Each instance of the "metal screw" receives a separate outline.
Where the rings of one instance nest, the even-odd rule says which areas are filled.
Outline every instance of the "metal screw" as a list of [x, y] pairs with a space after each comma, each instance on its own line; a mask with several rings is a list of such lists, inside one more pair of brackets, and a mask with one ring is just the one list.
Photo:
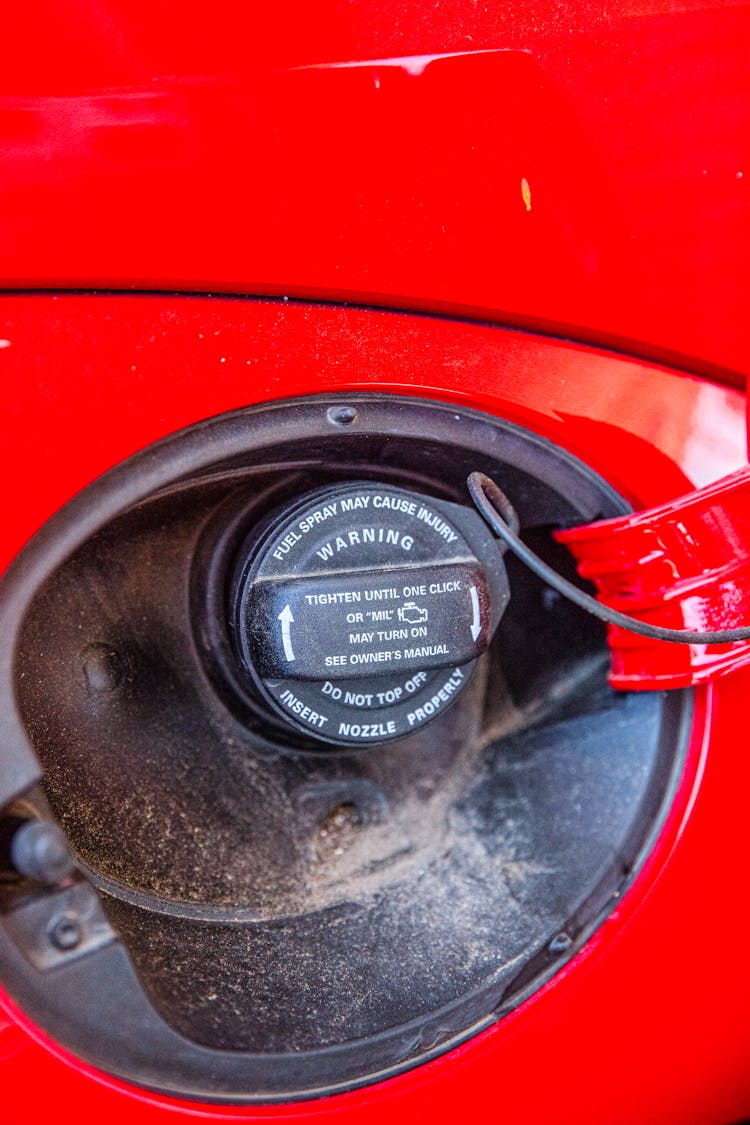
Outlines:
[[559, 954], [566, 952], [570, 949], [573, 943], [572, 938], [566, 932], [561, 932], [555, 936], [549, 944], [548, 949], [550, 953]]
[[65, 837], [58, 826], [48, 821], [26, 821], [17, 828], [12, 838], [10, 849], [11, 862], [19, 873], [35, 880], [52, 885], [61, 883], [73, 873], [75, 866], [73, 859], [68, 850]]
[[347, 426], [352, 424], [357, 418], [357, 410], [352, 406], [343, 405], [329, 408], [327, 413], [328, 421], [332, 424], [340, 426]]
[[70, 951], [80, 945], [83, 939], [83, 930], [79, 917], [70, 911], [53, 918], [48, 929], [48, 934], [52, 944], [61, 951]]

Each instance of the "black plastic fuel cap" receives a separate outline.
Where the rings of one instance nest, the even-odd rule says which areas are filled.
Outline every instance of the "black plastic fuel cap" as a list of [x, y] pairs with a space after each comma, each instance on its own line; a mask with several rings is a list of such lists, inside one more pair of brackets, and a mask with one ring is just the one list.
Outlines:
[[386, 485], [360, 482], [319, 489], [286, 506], [244, 545], [232, 587], [232, 630], [239, 659], [260, 698], [286, 723], [325, 742], [347, 745], [387, 741], [412, 733], [447, 708], [467, 682], [477, 658], [486, 649], [509, 599], [507, 578], [498, 546], [480, 518], [469, 508]]

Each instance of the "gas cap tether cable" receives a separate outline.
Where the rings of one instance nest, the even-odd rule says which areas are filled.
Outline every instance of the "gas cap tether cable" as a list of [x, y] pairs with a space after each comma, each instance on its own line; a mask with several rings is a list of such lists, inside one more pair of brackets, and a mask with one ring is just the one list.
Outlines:
[[510, 502], [496, 483], [483, 473], [473, 472], [468, 476], [467, 485], [472, 501], [489, 526], [510, 550], [536, 575], [567, 599], [605, 622], [649, 638], [683, 644], [725, 644], [750, 639], [749, 626], [713, 631], [696, 631], [688, 629], [674, 629], [651, 625], [608, 607], [570, 582], [553, 569], [525, 545], [518, 533], [520, 527], [517, 515]]

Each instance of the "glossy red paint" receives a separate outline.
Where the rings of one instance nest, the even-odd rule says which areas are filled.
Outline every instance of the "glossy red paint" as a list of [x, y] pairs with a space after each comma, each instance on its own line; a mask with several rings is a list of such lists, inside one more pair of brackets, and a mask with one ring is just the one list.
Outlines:
[[[640, 507], [675, 497], [691, 485], [737, 469], [745, 457], [744, 395], [663, 368], [526, 334], [419, 316], [296, 303], [151, 297], [15, 296], [0, 300], [0, 326], [8, 345], [0, 349], [3, 479], [12, 481], [12, 510], [2, 529], [3, 558], [10, 558], [53, 510], [100, 473], [138, 448], [202, 417], [282, 395], [369, 388], [470, 403], [527, 426], [581, 455]], [[517, 1012], [459, 1050], [387, 1083], [325, 1101], [253, 1110], [186, 1105], [126, 1087], [69, 1057], [4, 1000], [10, 1022], [25, 1030], [0, 1036], [14, 1051], [0, 1062], [2, 1120], [10, 1125], [128, 1122], [294, 1120], [357, 1122], [445, 1122], [491, 1116], [510, 1122], [616, 1123], [633, 1121], [727, 1123], [750, 1111], [748, 1007], [750, 991], [736, 857], [744, 854], [745, 793], [750, 782], [750, 759], [735, 752], [736, 733], [744, 719], [747, 671], [698, 691], [690, 755], [679, 794], [658, 843], [632, 890], [573, 962]]]
[[[0, 301], [0, 473], [4, 495], [0, 566], [70, 497], [109, 467], [158, 438], [210, 415], [267, 399], [362, 387], [441, 398], [497, 413], [550, 438], [593, 465], [638, 508], [662, 503], [738, 468], [745, 460], [742, 393], [660, 367], [660, 360], [741, 388], [750, 366], [744, 279], [748, 240], [750, 7], [744, 3], [636, 0], [604, 10], [589, 0], [513, 0], [497, 6], [462, 0], [255, 5], [229, 0], [206, 7], [138, 0], [41, 0], [4, 11], [0, 112], [0, 275], [6, 288], [110, 288], [288, 295], [436, 312], [548, 332], [646, 357], [638, 363], [599, 350], [480, 324], [324, 305], [159, 297], [14, 296]], [[9, 1023], [0, 1025], [0, 1120], [11, 1125], [237, 1120], [446, 1122], [487, 1118], [526, 1123], [725, 1125], [750, 1113], [750, 992], [743, 902], [750, 761], [742, 750], [748, 669], [697, 692], [692, 750], [674, 810], [639, 881], [572, 964], [512, 1017], [446, 1058], [377, 1087], [321, 1103], [248, 1111], [186, 1106], [123, 1087], [65, 1055], [5, 1000]]]
[[[608, 520], [555, 534], [575, 554], [580, 575], [594, 582], [602, 602], [621, 612], [660, 627], [709, 631], [740, 627], [747, 623], [747, 607], [750, 597], [750, 469], [744, 468], [710, 486], [627, 518]], [[626, 690], [691, 687], [750, 665], [750, 642], [716, 645], [681, 645], [652, 640], [615, 626], [609, 626], [609, 640], [612, 656], [611, 685]]]
[[741, 382], [750, 364], [742, 278], [748, 241], [750, 8], [745, 4], [635, 0], [607, 9], [589, 0], [514, 0], [501, 6], [461, 0], [340, 3], [257, 5], [221, 0], [211, 7], [141, 0], [39, 0], [5, 11], [0, 89], [0, 276], [12, 286], [167, 288], [350, 299], [401, 308], [449, 311], [541, 329], [666, 360], [681, 356], [681, 366]]
[[443, 397], [497, 413], [548, 437], [586, 460], [638, 507], [660, 503], [736, 469], [744, 461], [744, 397], [737, 392], [649, 364], [528, 334], [435, 318], [304, 303], [196, 298], [58, 296], [6, 296], [0, 300], [0, 360], [7, 434], [0, 444], [0, 479], [15, 482], [6, 498], [0, 565], [5, 565], [42, 522], [94, 477], [150, 443], [200, 419], [260, 401], [345, 387]]

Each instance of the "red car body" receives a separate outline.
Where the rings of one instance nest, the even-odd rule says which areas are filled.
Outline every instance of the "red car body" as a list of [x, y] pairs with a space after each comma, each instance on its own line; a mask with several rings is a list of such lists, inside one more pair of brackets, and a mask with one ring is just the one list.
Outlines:
[[[612, 13], [577, 0], [485, 6], [462, 0], [433, 4], [219, 5], [211, 10], [95, 0], [70, 6], [49, 0], [4, 15], [5, 62], [0, 80], [0, 273], [3, 519], [0, 560], [4, 566], [51, 514], [101, 473], [155, 440], [207, 417], [261, 401], [347, 389], [383, 390], [467, 404], [519, 423], [579, 456], [639, 508], [663, 502], [738, 468], [746, 459], [744, 378], [750, 366], [745, 275], [750, 187], [750, 11], [746, 5], [634, 3]], [[13, 1124], [181, 1120], [442, 1121], [726, 1123], [750, 1114], [750, 1002], [745, 895], [750, 767], [744, 747], [748, 669], [698, 689], [686, 770], [667, 822], [634, 886], [573, 961], [511, 1015], [453, 1052], [386, 1082], [321, 1101], [251, 1108], [188, 1104], [132, 1087], [94, 1070], [52, 1042], [4, 995], [0, 1028], [0, 1120]]]

